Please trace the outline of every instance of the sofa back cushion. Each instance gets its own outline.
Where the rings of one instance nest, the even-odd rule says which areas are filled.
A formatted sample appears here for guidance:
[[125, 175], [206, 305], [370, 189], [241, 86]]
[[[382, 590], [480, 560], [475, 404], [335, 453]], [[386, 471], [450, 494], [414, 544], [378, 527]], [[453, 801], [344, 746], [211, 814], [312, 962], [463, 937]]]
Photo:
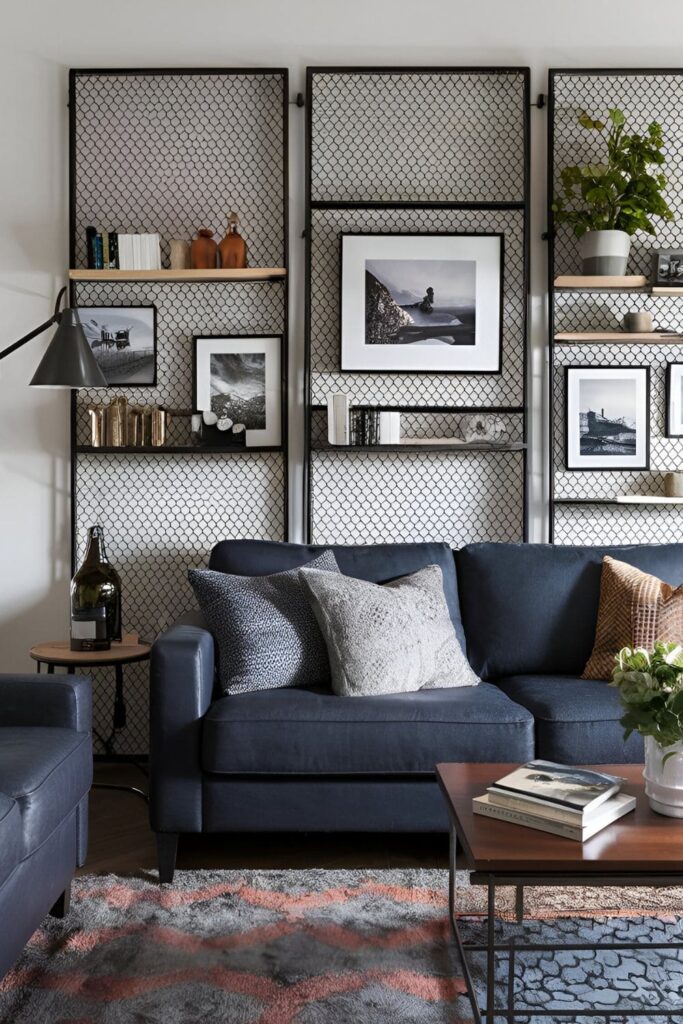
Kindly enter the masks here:
[[375, 583], [383, 583], [415, 572], [429, 565], [439, 565], [442, 570], [444, 590], [450, 616], [459, 640], [464, 649], [464, 633], [461, 619], [453, 551], [447, 544], [433, 543], [318, 546], [255, 540], [226, 540], [218, 543], [212, 550], [209, 565], [210, 569], [239, 575], [252, 576], [271, 574], [302, 566], [327, 549], [333, 552], [340, 570], [345, 575]]
[[481, 543], [466, 546], [455, 554], [462, 618], [465, 631], [468, 657], [474, 671], [484, 679], [523, 674], [555, 674], [580, 675], [591, 653], [596, 630], [603, 556], [609, 555], [654, 575], [675, 586], [683, 582], [683, 544], [599, 547], [577, 547], [546, 545]]

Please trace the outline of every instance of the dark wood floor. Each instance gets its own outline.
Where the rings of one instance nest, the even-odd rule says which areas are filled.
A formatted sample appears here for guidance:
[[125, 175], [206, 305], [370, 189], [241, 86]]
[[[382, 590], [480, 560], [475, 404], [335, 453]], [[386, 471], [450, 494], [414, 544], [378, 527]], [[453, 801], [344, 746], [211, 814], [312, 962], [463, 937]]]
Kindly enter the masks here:
[[[421, 835], [307, 834], [234, 834], [223, 836], [184, 836], [181, 841], [178, 862], [179, 869], [274, 868], [448, 867], [448, 844], [446, 836]], [[93, 790], [90, 800], [90, 831], [88, 860], [80, 873], [132, 873], [154, 869], [156, 865], [155, 842], [149, 827], [146, 803], [136, 795], [115, 791]], [[133, 765], [97, 763], [94, 778], [98, 782], [132, 785], [146, 790], [146, 777]]]

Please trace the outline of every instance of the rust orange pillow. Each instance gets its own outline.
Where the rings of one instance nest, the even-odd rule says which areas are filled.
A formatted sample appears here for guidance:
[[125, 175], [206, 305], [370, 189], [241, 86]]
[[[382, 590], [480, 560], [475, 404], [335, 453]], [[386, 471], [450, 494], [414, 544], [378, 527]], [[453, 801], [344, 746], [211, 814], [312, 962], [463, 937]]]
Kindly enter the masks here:
[[618, 652], [625, 646], [651, 648], [657, 640], [669, 642], [683, 643], [683, 586], [673, 587], [658, 578], [606, 555], [603, 560], [597, 627], [593, 650], [581, 678], [610, 680]]

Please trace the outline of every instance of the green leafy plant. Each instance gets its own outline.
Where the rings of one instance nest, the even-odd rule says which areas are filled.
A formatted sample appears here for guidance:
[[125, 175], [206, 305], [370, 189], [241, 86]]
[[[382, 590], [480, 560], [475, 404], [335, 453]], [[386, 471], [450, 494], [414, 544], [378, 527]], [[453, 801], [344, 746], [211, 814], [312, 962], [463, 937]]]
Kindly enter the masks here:
[[[625, 710], [621, 723], [625, 729], [625, 740], [635, 731], [644, 736], [652, 736], [661, 747], [669, 747], [683, 739], [683, 646], [673, 643], [656, 642], [652, 650], [623, 648], [616, 657], [616, 664], [610, 685], [618, 688], [621, 702]], [[663, 759], [673, 756], [674, 752], [669, 752]]]
[[591, 132], [597, 132], [606, 140], [607, 162], [566, 167], [561, 171], [562, 194], [555, 198], [553, 209], [557, 224], [568, 224], [579, 237], [589, 231], [614, 229], [633, 235], [638, 229], [651, 234], [656, 234], [651, 216], [672, 222], [674, 216], [662, 194], [666, 186], [666, 178], [660, 169], [665, 162], [663, 150], [664, 138], [661, 126], [656, 121], [650, 124], [645, 135], [625, 131], [626, 118], [621, 110], [612, 107], [609, 111], [608, 123], [594, 119], [584, 112], [578, 119], [581, 126]]

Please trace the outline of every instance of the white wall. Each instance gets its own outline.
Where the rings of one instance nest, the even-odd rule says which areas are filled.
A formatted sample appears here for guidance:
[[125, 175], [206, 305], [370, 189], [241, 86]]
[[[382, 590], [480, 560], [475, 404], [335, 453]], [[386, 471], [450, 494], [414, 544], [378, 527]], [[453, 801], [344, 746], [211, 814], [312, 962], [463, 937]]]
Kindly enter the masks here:
[[[27, 0], [3, 8], [0, 60], [0, 350], [48, 317], [67, 263], [66, 118], [66, 67], [88, 67], [277, 65], [290, 67], [292, 93], [303, 88], [305, 66], [327, 64], [520, 64], [532, 67], [532, 92], [545, 92], [547, 67], [675, 67], [681, 64], [683, 8], [669, 7], [665, 15], [651, 20], [641, 0], [623, 0], [618, 8], [604, 0], [577, 0], [565, 5], [546, 0], [490, 0], [475, 5], [454, 0], [258, 0], [119, 0], [105, 5], [88, 0]], [[26, 652], [32, 642], [65, 634], [68, 608], [68, 398], [61, 392], [36, 392], [25, 387], [49, 338], [47, 334], [0, 364], [0, 670], [30, 668]], [[543, 539], [543, 373], [545, 245], [539, 238], [544, 226], [544, 113], [533, 111], [532, 326], [532, 397], [533, 411], [532, 539]], [[292, 107], [292, 367], [292, 455], [300, 461], [302, 446], [302, 329], [303, 115]], [[291, 493], [300, 494], [298, 471]]]

